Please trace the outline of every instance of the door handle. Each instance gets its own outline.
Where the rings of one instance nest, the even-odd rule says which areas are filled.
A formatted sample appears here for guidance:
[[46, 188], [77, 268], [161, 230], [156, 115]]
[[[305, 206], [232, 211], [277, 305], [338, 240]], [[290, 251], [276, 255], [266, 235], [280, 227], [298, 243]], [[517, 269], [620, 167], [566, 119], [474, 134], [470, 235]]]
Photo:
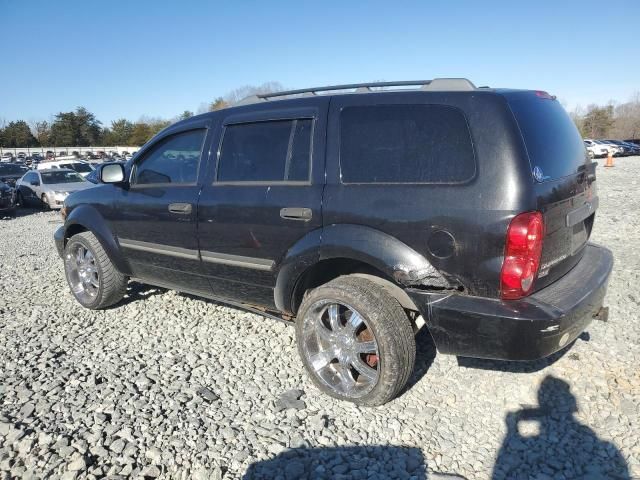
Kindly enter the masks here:
[[308, 208], [289, 207], [287, 208], [281, 208], [280, 213], [281, 218], [290, 220], [307, 221], [312, 220], [312, 210]]
[[172, 213], [181, 214], [190, 214], [192, 211], [192, 204], [188, 203], [172, 203], [168, 205], [168, 211]]

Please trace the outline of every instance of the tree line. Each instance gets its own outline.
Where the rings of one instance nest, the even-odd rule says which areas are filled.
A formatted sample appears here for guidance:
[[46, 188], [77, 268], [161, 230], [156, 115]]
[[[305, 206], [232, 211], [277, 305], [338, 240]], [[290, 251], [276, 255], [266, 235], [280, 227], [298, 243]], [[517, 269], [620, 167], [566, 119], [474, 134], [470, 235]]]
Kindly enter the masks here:
[[[0, 122], [0, 146], [7, 148], [43, 147], [60, 146], [95, 146], [104, 145], [141, 146], [166, 127], [177, 121], [189, 118], [195, 114], [188, 109], [171, 119], [143, 117], [134, 122], [124, 118], [116, 119], [106, 126], [84, 107], [77, 107], [74, 111], [60, 112], [53, 117], [51, 121], [41, 120], [29, 122], [22, 120], [8, 122]], [[246, 96], [284, 90], [280, 82], [268, 82], [257, 86], [248, 85], [234, 90], [209, 102], [200, 105], [197, 113], [202, 113], [228, 107]]]
[[[74, 111], [57, 113], [51, 121], [39, 121], [27, 122], [23, 120], [0, 123], [0, 146], [7, 148], [21, 148], [30, 147], [116, 145], [139, 146], [145, 143], [160, 131], [172, 123], [193, 116], [194, 112], [186, 110], [176, 117], [168, 119], [143, 117], [134, 122], [124, 118], [116, 119], [106, 126], [84, 107], [78, 107]], [[617, 104], [612, 102], [607, 105], [590, 105], [585, 108], [576, 108], [570, 114], [584, 138], [594, 138], [635, 139], [640, 138], [640, 93], [636, 93], [628, 102]], [[250, 95], [282, 91], [284, 87], [278, 82], [269, 82], [256, 86], [248, 85], [234, 90], [207, 103], [200, 104], [197, 114], [225, 108]]]

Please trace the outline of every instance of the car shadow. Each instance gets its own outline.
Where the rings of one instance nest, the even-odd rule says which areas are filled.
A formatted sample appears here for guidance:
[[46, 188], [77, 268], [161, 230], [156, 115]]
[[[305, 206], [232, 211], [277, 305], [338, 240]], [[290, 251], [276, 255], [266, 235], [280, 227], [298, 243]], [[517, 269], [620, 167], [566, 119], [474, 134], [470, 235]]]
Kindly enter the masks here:
[[416, 358], [413, 372], [402, 392], [401, 396], [403, 395], [413, 388], [427, 373], [435, 360], [437, 352], [434, 342], [426, 326], [419, 330], [415, 337], [416, 345]]
[[162, 294], [167, 292], [167, 290], [162, 288], [134, 281], [130, 281], [127, 286], [127, 290], [125, 295], [122, 300], [109, 308], [117, 308], [137, 301], [141, 301], [153, 296]]
[[507, 432], [495, 463], [492, 480], [499, 480], [515, 478], [534, 478], [631, 479], [628, 467], [622, 455], [612, 443], [600, 439], [592, 429], [580, 423], [574, 416], [578, 411], [578, 403], [567, 381], [548, 375], [542, 382], [538, 391], [538, 406], [524, 407], [520, 410], [507, 414], [506, 420]]
[[243, 480], [280, 479], [294, 480], [315, 479], [368, 479], [366, 478], [409, 480], [446, 480], [465, 479], [461, 476], [435, 473], [428, 473], [427, 466], [420, 449], [409, 447], [369, 445], [367, 446], [349, 446], [318, 448], [296, 448], [288, 450], [271, 459], [251, 464], [242, 478]]

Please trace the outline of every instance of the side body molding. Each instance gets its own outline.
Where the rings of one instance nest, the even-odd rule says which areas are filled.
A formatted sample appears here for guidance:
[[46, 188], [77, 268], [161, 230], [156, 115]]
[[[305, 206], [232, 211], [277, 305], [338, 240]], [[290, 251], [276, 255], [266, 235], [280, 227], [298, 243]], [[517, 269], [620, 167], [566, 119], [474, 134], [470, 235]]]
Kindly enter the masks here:
[[446, 288], [451, 285], [426, 258], [398, 239], [379, 230], [369, 227], [351, 224], [333, 224], [309, 233], [290, 249], [281, 263], [277, 278], [275, 292], [275, 304], [281, 311], [292, 312], [292, 297], [297, 283], [304, 271], [320, 261], [338, 258], [346, 258], [359, 261], [369, 265], [382, 272], [401, 286], [413, 286], [426, 285], [434, 287]]
[[86, 230], [90, 231], [97, 237], [110, 259], [121, 273], [126, 274], [130, 274], [131, 270], [121, 253], [121, 251], [111, 229], [107, 225], [106, 221], [99, 211], [93, 206], [86, 204], [80, 204], [72, 210], [65, 222], [64, 226], [65, 234], [65, 242], [71, 235], [75, 227], [79, 226]]

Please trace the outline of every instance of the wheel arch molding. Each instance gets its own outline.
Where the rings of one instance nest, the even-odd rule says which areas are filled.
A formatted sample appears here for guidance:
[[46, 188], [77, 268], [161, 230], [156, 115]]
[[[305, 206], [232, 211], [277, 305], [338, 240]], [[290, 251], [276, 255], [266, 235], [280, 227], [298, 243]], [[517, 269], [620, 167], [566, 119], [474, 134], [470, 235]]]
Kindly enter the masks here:
[[[350, 262], [354, 265], [368, 266], [371, 270], [401, 287], [420, 286], [439, 288], [449, 288], [450, 284], [442, 274], [422, 255], [400, 240], [382, 231], [366, 226], [351, 224], [334, 224], [310, 232], [290, 249], [280, 264], [277, 276], [274, 298], [277, 308], [282, 311], [294, 313], [299, 303], [296, 299], [301, 285], [309, 274], [313, 274], [318, 265], [323, 264], [331, 265], [330, 260]], [[346, 271], [338, 270], [338, 275], [353, 273], [347, 267]]]
[[88, 205], [79, 205], [72, 210], [65, 221], [64, 228], [64, 247], [71, 236], [84, 231], [90, 231], [95, 235], [107, 254], [109, 258], [120, 272], [124, 274], [130, 274], [130, 267], [122, 255], [116, 240], [106, 221], [95, 207]]

